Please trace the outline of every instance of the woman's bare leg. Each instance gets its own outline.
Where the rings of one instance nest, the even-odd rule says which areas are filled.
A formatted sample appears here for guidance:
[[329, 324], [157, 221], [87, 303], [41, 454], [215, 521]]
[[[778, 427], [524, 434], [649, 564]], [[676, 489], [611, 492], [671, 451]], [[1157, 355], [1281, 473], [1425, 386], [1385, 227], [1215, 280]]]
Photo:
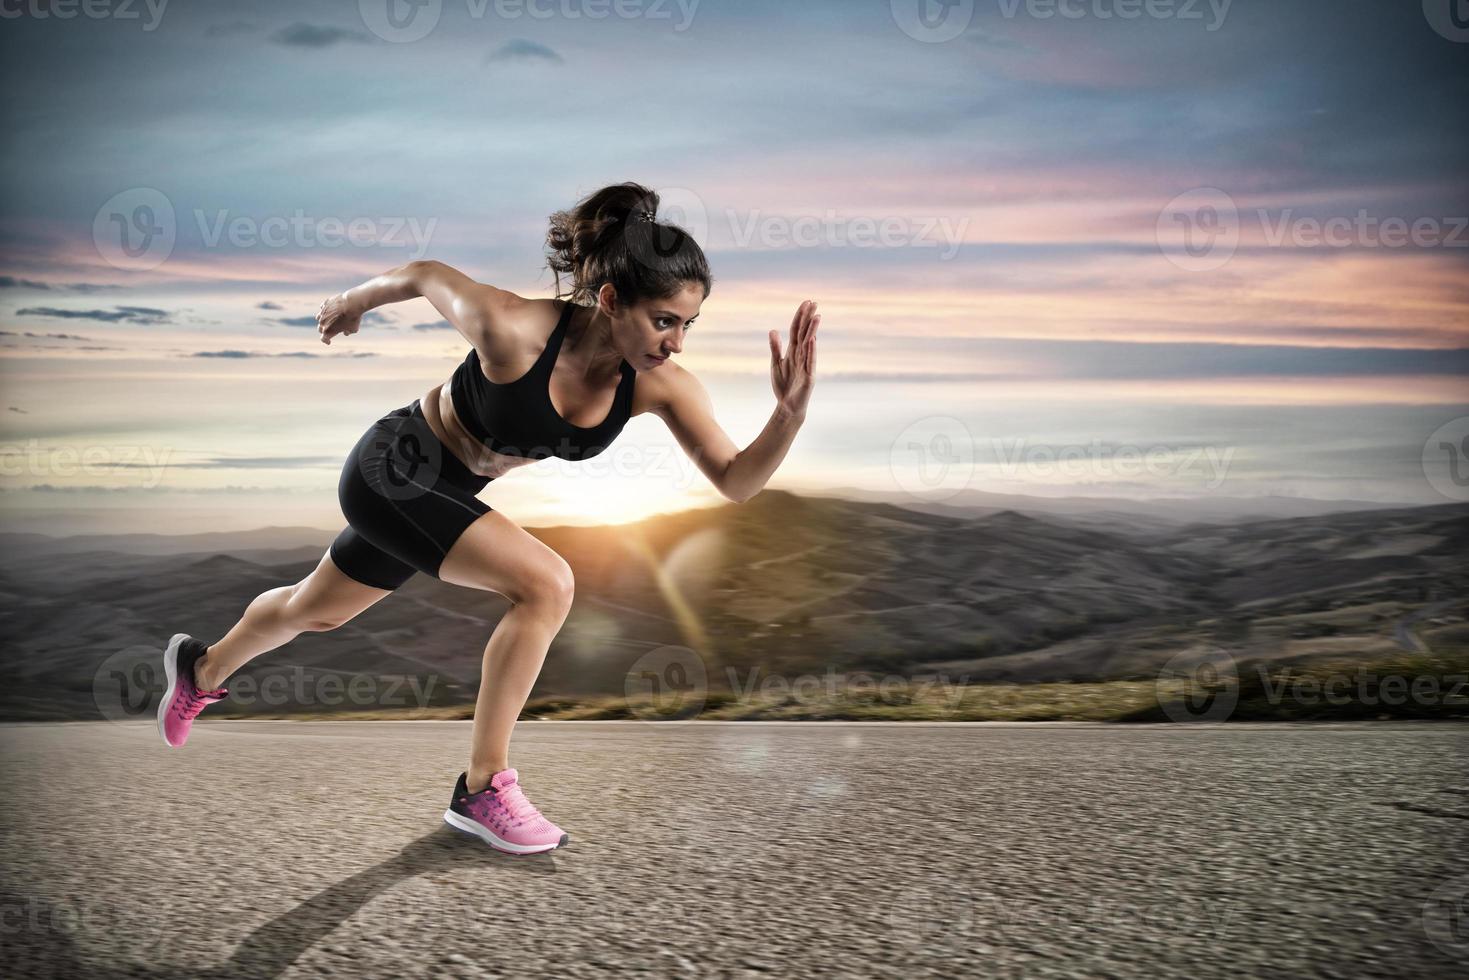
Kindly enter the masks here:
[[446, 555], [439, 572], [441, 581], [501, 593], [514, 603], [495, 628], [485, 648], [474, 717], [466, 779], [469, 792], [482, 791], [493, 774], [509, 767], [508, 754], [511, 733], [539, 674], [551, 642], [570, 611], [574, 588], [571, 570], [562, 557], [497, 511], [488, 512], [469, 526]]
[[208, 652], [195, 664], [195, 682], [204, 689], [219, 688], [230, 675], [261, 654], [280, 647], [303, 632], [331, 630], [347, 622], [392, 592], [366, 585], [348, 577], [335, 566], [328, 551], [310, 574], [300, 582], [264, 592], [251, 602], [237, 624], [208, 648]]

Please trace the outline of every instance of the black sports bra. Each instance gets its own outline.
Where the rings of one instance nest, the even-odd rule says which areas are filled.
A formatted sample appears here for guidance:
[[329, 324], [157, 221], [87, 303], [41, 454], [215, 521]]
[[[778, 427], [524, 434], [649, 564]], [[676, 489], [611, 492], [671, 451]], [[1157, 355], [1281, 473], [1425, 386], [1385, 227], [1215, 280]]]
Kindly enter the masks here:
[[503, 384], [491, 382], [484, 374], [477, 349], [472, 348], [451, 377], [451, 401], [464, 428], [496, 453], [539, 460], [551, 456], [569, 460], [585, 460], [601, 453], [623, 429], [631, 414], [636, 371], [624, 358], [620, 365], [621, 377], [608, 416], [592, 428], [573, 425], [558, 414], [551, 400], [549, 385], [554, 364], [576, 305], [566, 301], [557, 325], [532, 368], [515, 381]]

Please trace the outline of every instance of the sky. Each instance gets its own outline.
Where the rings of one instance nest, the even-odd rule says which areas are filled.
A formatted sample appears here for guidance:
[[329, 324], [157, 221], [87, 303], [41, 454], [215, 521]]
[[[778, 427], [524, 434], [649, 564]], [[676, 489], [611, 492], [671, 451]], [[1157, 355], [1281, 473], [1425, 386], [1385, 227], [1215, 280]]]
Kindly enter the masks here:
[[[1288, 496], [1427, 504], [1469, 499], [1469, 130], [1469, 33], [1444, 4], [1366, 0], [989, 0], [788, 3], [759, 0], [376, 0], [253, 4], [15, 0], [0, 10], [0, 67], [6, 88], [0, 227], [0, 499], [8, 528], [54, 533], [228, 530], [288, 524], [341, 528], [335, 485], [349, 449], [369, 423], [445, 381], [469, 345], [421, 298], [375, 310], [358, 335], [320, 345], [313, 317], [322, 299], [414, 258], [434, 258], [525, 297], [554, 295], [542, 248], [549, 215], [605, 184], [634, 179], [661, 192], [660, 217], [687, 227], [708, 252], [716, 283], [679, 358], [708, 388], [720, 423], [740, 447], [758, 435], [774, 407], [767, 338], [809, 297], [823, 310], [809, 417], [770, 486], [804, 493], [851, 487], [942, 501], [967, 490], [1090, 497]], [[492, 482], [480, 497], [524, 525], [607, 523], [724, 502], [653, 415], [642, 415], [603, 456], [577, 463], [548, 459]]]

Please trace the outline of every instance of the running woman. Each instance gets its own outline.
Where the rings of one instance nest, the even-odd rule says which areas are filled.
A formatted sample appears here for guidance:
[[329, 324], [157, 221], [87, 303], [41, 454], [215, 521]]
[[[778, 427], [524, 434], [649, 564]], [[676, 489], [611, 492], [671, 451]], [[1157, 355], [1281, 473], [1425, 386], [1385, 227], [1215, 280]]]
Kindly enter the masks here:
[[[501, 850], [522, 855], [564, 846], [569, 837], [528, 800], [508, 756], [512, 730], [573, 601], [573, 573], [563, 557], [476, 497], [489, 481], [544, 457], [584, 460], [603, 452], [632, 416], [650, 412], [663, 420], [691, 459], [726, 498], [740, 503], [761, 490], [779, 466], [804, 420], [813, 385], [818, 314], [814, 300], [799, 304], [784, 353], [776, 330], [768, 331], [775, 409], [760, 435], [739, 450], [714, 418], [707, 392], [697, 377], [674, 361], [711, 290], [712, 279], [703, 250], [680, 228], [656, 220], [659, 196], [632, 182], [604, 187], [550, 219], [546, 258], [556, 280], [556, 299], [530, 299], [481, 283], [438, 261], [413, 261], [322, 302], [317, 321], [322, 343], [357, 333], [365, 313], [379, 306], [424, 296], [472, 347], [447, 381], [376, 421], [355, 444], [340, 473], [338, 496], [347, 524], [305, 580], [265, 592], [251, 602], [238, 623], [212, 645], [183, 632], [173, 636], [163, 655], [167, 685], [157, 719], [166, 743], [182, 747], [199, 712], [227, 696], [225, 681], [246, 663], [306, 632], [339, 628], [421, 571], [452, 584], [499, 593], [512, 603], [485, 645], [466, 771], [460, 774], [443, 820]], [[562, 275], [572, 283], [563, 299]]]

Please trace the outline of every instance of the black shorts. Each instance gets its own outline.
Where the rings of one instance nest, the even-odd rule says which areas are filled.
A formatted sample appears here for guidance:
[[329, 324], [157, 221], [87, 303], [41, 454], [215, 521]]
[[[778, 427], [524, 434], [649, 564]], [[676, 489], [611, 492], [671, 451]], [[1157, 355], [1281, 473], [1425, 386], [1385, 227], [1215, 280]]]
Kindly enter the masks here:
[[491, 508], [475, 497], [491, 479], [472, 472], [435, 436], [427, 424], [418, 400], [389, 413], [370, 426], [353, 448], [340, 473], [338, 492], [340, 505], [348, 524], [329, 547], [332, 560], [345, 575], [370, 586], [394, 591], [418, 570], [437, 577], [443, 558], [465, 529]]

